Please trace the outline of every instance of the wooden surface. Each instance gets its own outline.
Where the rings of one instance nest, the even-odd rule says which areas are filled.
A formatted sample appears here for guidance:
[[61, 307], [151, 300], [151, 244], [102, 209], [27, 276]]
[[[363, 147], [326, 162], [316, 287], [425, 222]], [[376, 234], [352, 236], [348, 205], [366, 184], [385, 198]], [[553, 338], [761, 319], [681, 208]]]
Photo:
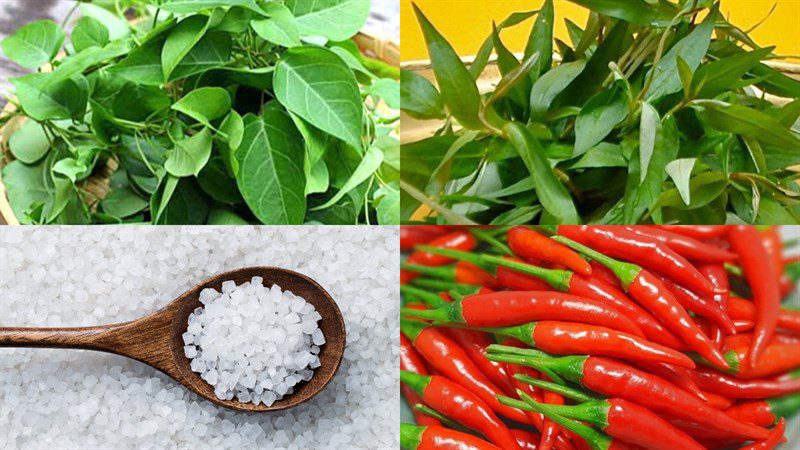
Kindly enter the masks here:
[[[330, 295], [317, 283], [304, 275], [285, 269], [270, 267], [251, 267], [220, 274], [203, 281], [187, 291], [162, 309], [142, 318], [124, 323], [92, 327], [70, 328], [0, 328], [0, 347], [35, 347], [97, 350], [121, 355], [141, 361], [165, 373], [202, 397], [219, 405], [242, 411], [261, 412], [287, 409], [307, 401], [323, 389], [333, 378], [341, 363], [345, 347], [346, 337], [345, 325], [340, 310]], [[227, 280], [233, 280], [239, 285], [251, 280], [255, 276], [262, 276], [264, 285], [268, 287], [275, 284], [300, 296], [313, 305], [322, 318], [319, 325], [326, 340], [319, 355], [321, 365], [310, 380], [297, 385], [293, 394], [289, 395], [269, 406], [218, 399], [214, 393], [213, 388], [190, 369], [190, 360], [185, 357], [182, 335], [188, 327], [188, 318], [195, 308], [204, 306], [199, 302], [199, 293], [206, 288], [213, 288], [220, 291], [222, 283]]]

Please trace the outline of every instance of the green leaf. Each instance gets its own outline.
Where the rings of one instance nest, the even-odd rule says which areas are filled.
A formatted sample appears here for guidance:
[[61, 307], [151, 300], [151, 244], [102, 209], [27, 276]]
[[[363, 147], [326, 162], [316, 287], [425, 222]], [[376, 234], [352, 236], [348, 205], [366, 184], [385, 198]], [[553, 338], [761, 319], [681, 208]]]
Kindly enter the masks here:
[[769, 47], [748, 52], [737, 55], [710, 62], [699, 67], [692, 82], [692, 91], [696, 92], [696, 96], [700, 98], [712, 98], [730, 89], [743, 76], [751, 70], [771, 53], [774, 47]]
[[378, 221], [378, 224], [383, 225], [396, 225], [400, 224], [400, 191], [387, 186], [383, 186], [375, 191], [374, 197], [377, 204], [376, 208]]
[[212, 137], [208, 128], [204, 128], [199, 133], [187, 139], [176, 141], [174, 149], [168, 155], [167, 160], [164, 166], [168, 173], [176, 177], [180, 177], [197, 176], [208, 161], [210, 157], [212, 146]]
[[389, 108], [395, 109], [399, 109], [401, 104], [400, 93], [400, 84], [395, 80], [387, 78], [379, 78], [373, 82], [369, 89], [370, 94], [384, 100], [384, 101]]
[[20, 161], [13, 161], [2, 168], [2, 179], [8, 193], [8, 201], [15, 216], [24, 224], [31, 222], [25, 220], [26, 214], [33, 205], [38, 202], [45, 203], [50, 199], [50, 192], [45, 181], [49, 174], [46, 170], [47, 162], [44, 160], [35, 165], [27, 165]]
[[72, 150], [75, 157], [69, 157], [58, 160], [52, 167], [52, 172], [66, 176], [72, 183], [86, 178], [90, 175], [97, 161], [102, 149], [98, 147], [90, 145], [76, 147]]
[[691, 205], [690, 184], [690, 180], [693, 168], [698, 160], [695, 158], [686, 158], [682, 159], [678, 159], [671, 162], [665, 167], [665, 170], [672, 179], [684, 203], [687, 205]]
[[162, 10], [180, 14], [189, 14], [221, 7], [228, 7], [237, 6], [249, 9], [260, 14], [267, 15], [266, 12], [259, 7], [256, 0], [167, 0], [160, 5]]
[[132, 216], [144, 210], [148, 206], [149, 202], [137, 194], [129, 188], [112, 189], [105, 198], [100, 203], [100, 208], [106, 213], [118, 218], [124, 218]]
[[554, 8], [552, 0], [546, 0], [538, 14], [533, 28], [532, 29], [526, 45], [523, 60], [526, 60], [537, 53], [540, 55], [536, 64], [529, 73], [530, 80], [535, 82], [541, 75], [549, 70], [552, 64], [553, 44]]
[[767, 145], [772, 145], [795, 151], [800, 150], [800, 140], [793, 133], [772, 117], [764, 113], [748, 107], [712, 100], [696, 100], [691, 104], [702, 108], [701, 116], [708, 124], [718, 130], [750, 137]]
[[655, 150], [657, 134], [661, 127], [660, 118], [657, 110], [647, 102], [643, 102], [640, 121], [640, 132], [639, 136], [640, 148], [639, 157], [641, 166], [640, 169], [640, 182], [643, 182], [649, 171], [649, 164]]
[[235, 152], [241, 144], [244, 130], [244, 125], [243, 120], [240, 114], [233, 109], [228, 116], [223, 121], [220, 126], [219, 130], [227, 136], [227, 144], [230, 151]]
[[18, 99], [25, 113], [30, 117], [38, 121], [61, 119], [80, 118], [85, 114], [88, 95], [88, 83], [84, 77], [79, 76], [48, 86], [48, 73], [34, 73], [23, 77], [12, 79]]
[[234, 212], [228, 209], [222, 208], [215, 208], [210, 211], [207, 224], [210, 225], [249, 225], [249, 223]]
[[73, 47], [76, 52], [80, 52], [91, 47], [103, 47], [107, 45], [109, 41], [109, 32], [106, 26], [96, 19], [88, 16], [79, 18], [71, 34], [71, 40]]
[[[493, 46], [493, 37], [491, 34], [483, 43], [476, 55], [472, 63], [468, 69], [473, 79], [477, 79], [484, 70], [490, 58]], [[504, 29], [517, 25], [532, 17], [538, 13], [538, 10], [534, 11], [512, 13], [497, 26], [498, 33]]]
[[316, 193], [323, 193], [327, 191], [330, 183], [329, 171], [323, 157], [326, 151], [331, 144], [334, 138], [309, 124], [301, 118], [291, 113], [290, 116], [304, 139], [305, 149], [303, 163], [303, 168], [306, 179], [306, 183], [304, 194], [308, 195]]
[[369, 14], [370, 6], [369, 0], [317, 0], [313, 1], [301, 0], [286, 0], [285, 4], [289, 8], [296, 19], [300, 30], [300, 34], [304, 36], [322, 36], [333, 41], [343, 41], [349, 39], [361, 30], [365, 23]]
[[129, 37], [131, 33], [131, 29], [127, 20], [118, 16], [110, 11], [95, 4], [81, 2], [79, 7], [83, 17], [90, 17], [98, 21], [105, 26], [109, 34], [109, 40], [112, 41]]
[[58, 66], [53, 72], [48, 79], [48, 85], [54, 84], [74, 77], [81, 74], [91, 67], [98, 66], [110, 60], [126, 54], [130, 51], [130, 43], [126, 41], [115, 41], [102, 48], [98, 47], [91, 47], [75, 55], [65, 58], [60, 61]]
[[499, 215], [492, 220], [491, 225], [522, 225], [531, 222], [536, 216], [540, 214], [542, 210], [541, 206], [530, 206], [515, 208]]
[[642, 0], [568, 0], [572, 2], [590, 9], [599, 14], [615, 18], [638, 25], [649, 26], [664, 26], [670, 23], [674, 17], [678, 14], [678, 10], [673, 4], [660, 0], [656, 3], [651, 5]]
[[708, 50], [718, 11], [716, 6], [705, 20], [688, 35], [679, 41], [661, 58], [656, 66], [648, 73], [648, 77], [653, 77], [645, 98], [646, 100], [652, 102], [672, 93], [678, 92], [682, 87], [677, 65], [677, 57], [681, 58], [692, 71], [699, 66]]
[[445, 118], [444, 104], [440, 94], [432, 84], [426, 79], [412, 71], [401, 69], [400, 96], [400, 100], [402, 111], [414, 118], [420, 120], [441, 119]]
[[161, 50], [165, 42], [165, 38], [160, 38], [152, 40], [133, 50], [130, 54], [117, 64], [109, 69], [111, 73], [121, 76], [135, 83], [147, 85], [160, 85], [164, 83], [161, 59]]
[[183, 59], [173, 71], [168, 81], [172, 81], [188, 77], [212, 69], [221, 67], [228, 63], [230, 58], [232, 46], [232, 40], [229, 33], [221, 32], [208, 32], [191, 50]]
[[157, 223], [167, 225], [201, 225], [207, 222], [209, 211], [209, 206], [207, 200], [198, 186], [196, 181], [191, 178], [182, 178], [178, 180], [173, 192], [170, 196]]
[[677, 68], [679, 76], [685, 95], [685, 97], [690, 98], [695, 94], [693, 94], [692, 85], [693, 71], [691, 67], [679, 56], [676, 57]]
[[479, 119], [480, 97], [478, 89], [471, 75], [453, 48], [433, 26], [419, 8], [414, 4], [414, 10], [422, 29], [430, 56], [432, 67], [444, 102], [451, 115], [462, 125], [467, 128], [479, 130], [485, 128]]
[[[526, 127], [516, 122], [511, 122], [503, 129], [506, 135], [523, 160], [534, 182], [537, 196], [544, 209], [557, 219], [559, 223], [565, 223], [577, 224], [581, 221], [570, 194], [553, 172], [541, 146]], [[540, 79], [540, 80], [556, 70], [550, 72]]]
[[602, 142], [588, 151], [576, 162], [570, 166], [570, 169], [594, 168], [611, 167], [628, 167], [628, 161], [622, 153], [622, 149], [619, 145]]
[[237, 186], [235, 178], [231, 176], [227, 170], [222, 157], [218, 155], [211, 158], [198, 175], [198, 182], [200, 186], [211, 198], [220, 203], [231, 204], [241, 203], [243, 200]]
[[239, 169], [236, 174], [237, 183], [245, 201], [258, 219], [264, 224], [302, 224], [306, 211], [306, 199], [304, 195], [305, 177], [300, 164], [303, 157], [302, 139], [288, 115], [273, 104], [264, 109], [261, 117], [249, 114], [244, 117], [245, 130], [242, 144], [235, 154]]
[[178, 111], [194, 119], [203, 124], [207, 127], [211, 127], [211, 122], [227, 114], [231, 108], [231, 101], [230, 96], [225, 89], [217, 87], [204, 87], [190, 92], [183, 97], [177, 102], [172, 105], [171, 109]]
[[358, 86], [354, 74], [339, 56], [327, 49], [307, 46], [309, 47], [296, 47], [287, 51], [285, 56], [278, 64], [275, 71], [274, 80], [276, 98], [291, 112], [301, 117], [316, 127], [346, 142], [356, 148], [362, 148], [361, 138], [363, 118], [363, 108]]
[[580, 75], [586, 64], [586, 60], [581, 60], [573, 62], [561, 64], [546, 73], [537, 80], [532, 87], [530, 100], [531, 114], [532, 119], [537, 120], [541, 120], [550, 108], [554, 98], [566, 88], [574, 79]]
[[251, 23], [253, 30], [262, 38], [269, 42], [288, 48], [299, 46], [301, 45], [299, 27], [297, 22], [291, 11], [284, 5], [276, 3], [267, 3], [266, 8], [270, 15], [268, 19], [254, 20]]
[[163, 75], [163, 80], [169, 80], [173, 71], [183, 59], [200, 40], [205, 35], [210, 23], [210, 18], [203, 15], [195, 15], [187, 18], [179, 22], [172, 30], [169, 34], [163, 46], [161, 53], [161, 64]]
[[312, 211], [322, 210], [330, 207], [339, 202], [345, 195], [365, 181], [376, 172], [383, 161], [383, 153], [378, 147], [370, 147], [356, 169], [347, 180], [344, 185], [333, 197], [323, 204], [312, 209]]
[[29, 119], [11, 136], [8, 143], [11, 154], [18, 160], [27, 164], [32, 164], [38, 161], [47, 154], [51, 146], [50, 142], [44, 129], [39, 123]]
[[65, 32], [52, 20], [39, 20], [27, 24], [21, 27], [12, 35], [2, 41], [2, 49], [7, 57], [19, 65], [29, 69], [35, 69], [55, 58], [63, 43], [66, 36]]
[[683, 196], [677, 188], [668, 190], [662, 193], [657, 203], [656, 207], [670, 207], [685, 210], [689, 210], [701, 208], [708, 205], [722, 195], [728, 185], [728, 180], [725, 174], [717, 172], [705, 172], [694, 177], [689, 184], [689, 192], [686, 196], [691, 198], [691, 202], [687, 205]]
[[254, 17], [254, 13], [252, 10], [237, 6], [234, 6], [229, 9], [219, 24], [212, 26], [214, 30], [227, 32], [235, 35], [247, 32]]
[[614, 128], [626, 118], [629, 112], [627, 103], [623, 92], [618, 89], [607, 89], [594, 96], [582, 109], [575, 122], [575, 131], [576, 137], [574, 150], [572, 156], [578, 156], [584, 154], [608, 136]]

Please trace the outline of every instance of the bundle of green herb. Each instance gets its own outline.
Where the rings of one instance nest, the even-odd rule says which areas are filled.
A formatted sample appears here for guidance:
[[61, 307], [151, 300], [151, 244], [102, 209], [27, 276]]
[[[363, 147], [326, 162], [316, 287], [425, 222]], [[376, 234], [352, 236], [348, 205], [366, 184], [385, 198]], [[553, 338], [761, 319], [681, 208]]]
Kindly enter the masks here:
[[[52, 21], [38, 21], [25, 25], [1, 44], [6, 56], [22, 66], [40, 71], [14, 80], [17, 111], [2, 118], [3, 124], [21, 114], [29, 118], [8, 140], [12, 159], [1, 172], [15, 216], [23, 223], [103, 223], [204, 224], [397, 223], [399, 198], [399, 144], [394, 132], [399, 113], [399, 70], [361, 55], [352, 37], [363, 27], [369, 12], [369, 0], [102, 0], [79, 5], [83, 13], [71, 36], [71, 45], [64, 46], [65, 32]], [[110, 178], [110, 192], [101, 201], [85, 192], [87, 178], [107, 167], [118, 168]], [[128, 23], [124, 12], [136, 18]], [[57, 59], [63, 47], [67, 55]]]
[[[776, 58], [771, 47], [759, 47], [746, 33], [721, 17], [718, 5], [708, 0], [570, 0], [592, 10], [584, 29], [567, 20], [571, 44], [553, 38], [554, 6], [550, 0], [538, 11], [513, 14], [495, 27], [468, 68], [418, 8], [416, 12], [426, 40], [438, 89], [413, 71], [401, 72], [401, 103], [403, 112], [416, 119], [444, 119], [444, 125], [432, 137], [402, 146], [401, 218], [454, 223], [520, 224], [525, 223], [797, 223], [800, 219], [800, 187], [797, 166], [800, 162], [800, 83], [761, 62]], [[536, 15], [536, 19], [522, 61], [506, 48], [498, 35], [503, 28], [517, 25]], [[494, 49], [502, 78], [493, 92], [481, 96], [475, 82], [483, 71]], [[781, 108], [767, 101], [767, 95], [792, 99]]]

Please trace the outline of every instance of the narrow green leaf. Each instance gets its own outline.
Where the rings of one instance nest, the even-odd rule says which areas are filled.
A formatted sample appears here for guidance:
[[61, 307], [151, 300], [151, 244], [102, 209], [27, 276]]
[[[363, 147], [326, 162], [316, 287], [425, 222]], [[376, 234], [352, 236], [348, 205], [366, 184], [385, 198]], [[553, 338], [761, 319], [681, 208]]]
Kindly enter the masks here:
[[546, 112], [550, 109], [553, 99], [567, 87], [583, 70], [586, 64], [585, 60], [578, 61], [562, 64], [546, 73], [537, 80], [532, 87], [530, 100], [531, 116], [532, 120], [541, 120]]
[[[473, 79], [477, 80], [487, 65], [491, 55], [493, 46], [493, 36], [489, 35], [482, 44], [473, 61], [470, 65], [468, 69]], [[517, 25], [532, 17], [538, 13], [538, 9], [534, 11], [512, 13], [497, 26], [498, 33], [504, 29]]]
[[432, 84], [427, 80], [414, 72], [407, 70], [401, 70], [401, 80], [400, 87], [401, 105], [402, 111], [414, 118], [420, 120], [441, 119], [445, 118], [444, 104], [440, 94]]
[[658, 111], [651, 105], [643, 101], [640, 122], [640, 132], [639, 136], [640, 148], [639, 156], [641, 165], [640, 170], [640, 182], [643, 182], [649, 171], [649, 164], [655, 150], [657, 133], [661, 127]]
[[529, 71], [529, 76], [532, 82], [535, 82], [541, 75], [549, 70], [552, 64], [553, 44], [554, 6], [552, 0], [546, 0], [543, 5], [537, 17], [528, 39], [525, 49], [524, 58], [526, 60], [534, 54], [539, 53], [538, 63]]
[[800, 150], [800, 139], [775, 119], [764, 113], [748, 107], [712, 100], [695, 100], [692, 105], [702, 108], [702, 117], [713, 127], [718, 130], [750, 137], [767, 145], [772, 145], [795, 151]]
[[414, 4], [414, 10], [423, 32], [428, 49], [434, 73], [444, 102], [452, 116], [462, 125], [467, 128], [479, 130], [485, 128], [479, 119], [480, 97], [478, 89], [471, 75], [453, 48], [433, 26], [419, 8]]
[[691, 205], [690, 184], [690, 180], [692, 171], [696, 163], [696, 158], [687, 158], [683, 159], [678, 159], [671, 162], [665, 167], [666, 172], [672, 179], [684, 203], [687, 205]]
[[698, 98], [712, 98], [728, 90], [743, 76], [754, 68], [757, 64], [771, 53], [774, 47], [769, 47], [749, 52], [745, 52], [741, 54], [710, 62], [701, 66], [697, 69], [695, 78], [692, 81], [692, 91], [696, 92]]
[[641, 0], [568, 0], [590, 9], [599, 14], [615, 18], [638, 25], [649, 26], [664, 26], [670, 23], [674, 17], [678, 14], [678, 9], [672, 4], [665, 1], [660, 1], [652, 6]]
[[575, 122], [575, 132], [576, 136], [573, 157], [582, 155], [594, 147], [609, 135], [614, 128], [626, 118], [629, 112], [627, 102], [623, 93], [619, 89], [613, 88], [601, 92], [588, 101], [582, 109]]

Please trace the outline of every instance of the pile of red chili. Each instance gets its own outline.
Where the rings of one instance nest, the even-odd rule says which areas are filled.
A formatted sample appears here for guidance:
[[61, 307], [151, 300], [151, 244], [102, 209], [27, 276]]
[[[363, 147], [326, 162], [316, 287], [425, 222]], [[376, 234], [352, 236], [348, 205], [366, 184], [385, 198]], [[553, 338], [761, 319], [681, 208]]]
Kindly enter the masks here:
[[[401, 447], [412, 450], [453, 449], [659, 449], [774, 448], [785, 441], [786, 424], [800, 409], [800, 314], [795, 283], [800, 275], [800, 260], [790, 250], [776, 227], [730, 226], [570, 226], [496, 227], [402, 226], [401, 247], [408, 255], [402, 265], [401, 373], [402, 393], [413, 412], [416, 424], [401, 423]], [[789, 229], [800, 239], [800, 228]]]

